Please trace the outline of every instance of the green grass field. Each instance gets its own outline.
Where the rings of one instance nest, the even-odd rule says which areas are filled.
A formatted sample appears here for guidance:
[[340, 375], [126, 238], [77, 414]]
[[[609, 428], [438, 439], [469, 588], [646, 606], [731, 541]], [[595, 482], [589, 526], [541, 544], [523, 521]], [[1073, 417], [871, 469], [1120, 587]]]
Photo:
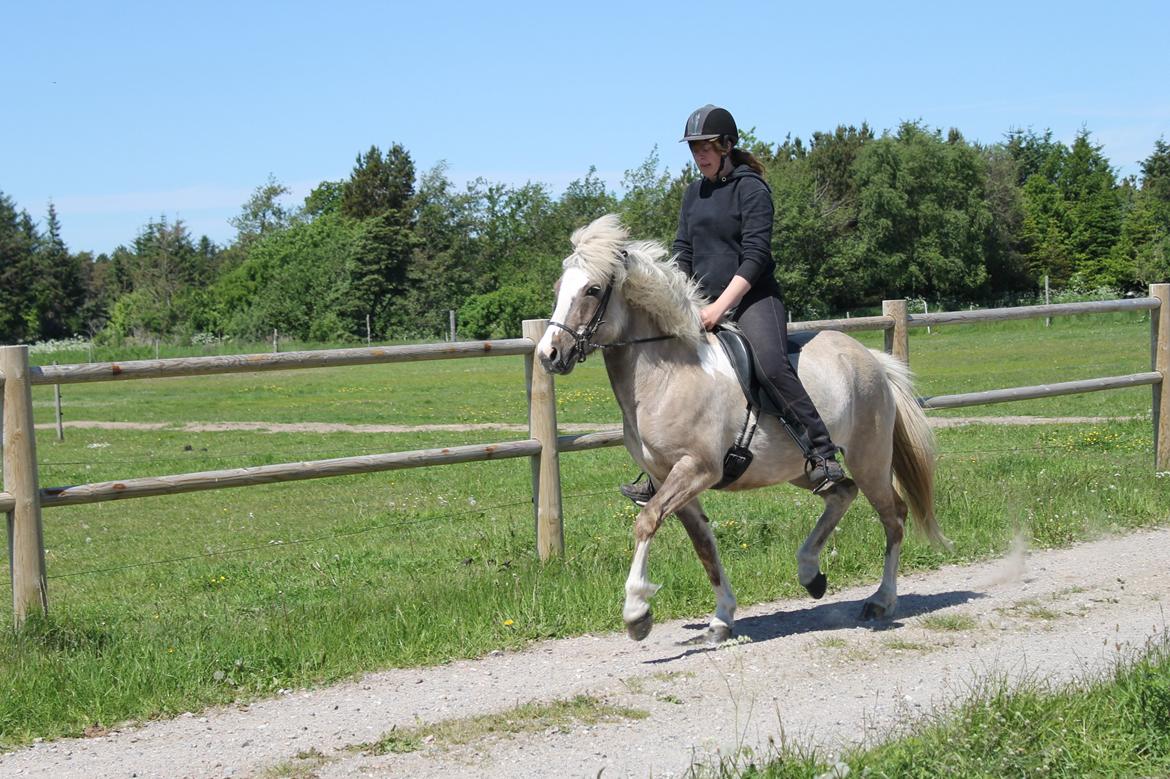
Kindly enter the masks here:
[[[623, 449], [608, 449], [562, 455], [566, 556], [545, 566], [536, 561], [529, 464], [522, 460], [466, 464], [45, 510], [50, 613], [19, 634], [0, 632], [0, 668], [9, 693], [0, 700], [0, 745], [80, 733], [86, 726], [172, 715], [216, 703], [332, 681], [377, 668], [439, 663], [554, 636], [621, 629], [620, 606], [632, 548], [632, 510], [614, 487], [635, 474]], [[522, 438], [507, 432], [329, 433], [183, 432], [183, 423], [236, 421], [428, 424], [525, 421], [522, 358], [501, 357], [380, 366], [63, 386], [65, 420], [164, 422], [172, 427], [153, 431], [69, 429], [61, 443], [50, 429], [38, 432], [41, 483], [46, 486]], [[938, 515], [956, 550], [944, 555], [913, 536], [904, 548], [903, 571], [1001, 554], [1021, 530], [1039, 546], [1065, 545], [1090, 536], [1166, 522], [1170, 480], [1153, 477], [1149, 388], [950, 411], [948, 415], [1024, 414], [1129, 417], [1119, 422], [1045, 427], [974, 426], [939, 430]], [[1138, 314], [1042, 321], [912, 331], [911, 356], [922, 394], [941, 394], [1149, 370], [1149, 324]], [[818, 500], [789, 488], [704, 498], [741, 604], [803, 593], [796, 581], [794, 553], [817, 513]], [[650, 570], [663, 589], [654, 601], [658, 619], [707, 614], [713, 597], [684, 532], [670, 522], [656, 539]], [[832, 586], [879, 580], [884, 537], [870, 508], [859, 500], [833, 538], [824, 565]], [[619, 417], [598, 359], [557, 381], [560, 422], [616, 423]], [[52, 422], [51, 387], [34, 388], [37, 422]], [[11, 624], [11, 593], [0, 590], [0, 622]]]

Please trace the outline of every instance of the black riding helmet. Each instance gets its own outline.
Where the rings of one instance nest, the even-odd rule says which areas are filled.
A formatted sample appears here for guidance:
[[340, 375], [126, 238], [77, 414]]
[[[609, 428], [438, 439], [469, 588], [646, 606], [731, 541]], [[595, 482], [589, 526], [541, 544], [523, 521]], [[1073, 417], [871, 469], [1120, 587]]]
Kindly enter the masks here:
[[738, 141], [738, 130], [734, 119], [729, 111], [711, 104], [707, 104], [693, 111], [687, 119], [684, 131], [684, 136], [680, 142], [720, 139], [729, 147], [734, 146]]

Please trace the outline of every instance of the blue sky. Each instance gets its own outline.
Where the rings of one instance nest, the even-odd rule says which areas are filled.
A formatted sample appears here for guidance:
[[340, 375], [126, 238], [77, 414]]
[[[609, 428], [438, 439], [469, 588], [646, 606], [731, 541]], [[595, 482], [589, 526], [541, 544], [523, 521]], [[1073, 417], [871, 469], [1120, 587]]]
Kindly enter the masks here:
[[968, 139], [993, 144], [1012, 128], [1050, 129], [1064, 143], [1086, 127], [1121, 174], [1135, 174], [1159, 137], [1170, 138], [1170, 2], [898, 2], [760, 3], [624, 2], [557, 3], [359, 2], [22, 2], [11, 0], [0, 14], [0, 72], [5, 73], [0, 132], [0, 190], [41, 222], [52, 199], [71, 250], [107, 251], [131, 241], [145, 222], [163, 215], [223, 244], [235, 235], [227, 221], [270, 174], [301, 198], [318, 182], [347, 177], [359, 150], [401, 142], [422, 171], [445, 160], [451, 179], [547, 183], [555, 195], [594, 165], [611, 190], [657, 146], [663, 164], [677, 170], [689, 160], [678, 140], [687, 113], [708, 101], [726, 106], [762, 139], [773, 141], [864, 121], [880, 131], [914, 119], [934, 128], [958, 127]]

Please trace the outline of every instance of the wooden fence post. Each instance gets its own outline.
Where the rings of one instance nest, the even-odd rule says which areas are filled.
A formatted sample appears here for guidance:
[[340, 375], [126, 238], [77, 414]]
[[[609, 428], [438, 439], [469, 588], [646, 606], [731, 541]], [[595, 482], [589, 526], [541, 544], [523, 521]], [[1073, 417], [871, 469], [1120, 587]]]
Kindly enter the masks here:
[[1151, 369], [1161, 375], [1160, 383], [1152, 385], [1153, 392], [1152, 413], [1154, 432], [1155, 472], [1170, 472], [1170, 282], [1150, 285], [1150, 296], [1160, 300], [1160, 307], [1151, 313]]
[[885, 351], [909, 365], [909, 342], [907, 302], [904, 298], [900, 300], [884, 300], [882, 306], [882, 315], [893, 319], [894, 325], [892, 330], [885, 330]]
[[[564, 541], [556, 414], [555, 387], [552, 376], [536, 363], [535, 354], [530, 352], [525, 357], [526, 380], [528, 391], [529, 415], [529, 436], [541, 442], [541, 453], [531, 458], [537, 544], [540, 560], [544, 561], [564, 553]], [[522, 335], [534, 343], [539, 342], [548, 325], [548, 319], [523, 320]]]
[[47, 593], [36, 445], [31, 396], [28, 346], [0, 346], [0, 369], [5, 377], [3, 397], [3, 449], [4, 489], [15, 498], [15, 507], [8, 514], [8, 537], [14, 620], [18, 629], [35, 610], [47, 611]]

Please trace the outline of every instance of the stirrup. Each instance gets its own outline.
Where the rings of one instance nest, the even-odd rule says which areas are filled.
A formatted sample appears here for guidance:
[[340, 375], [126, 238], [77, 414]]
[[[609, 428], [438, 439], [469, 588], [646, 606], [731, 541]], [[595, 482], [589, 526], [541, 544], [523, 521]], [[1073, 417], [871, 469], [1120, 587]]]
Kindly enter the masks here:
[[632, 483], [619, 485], [619, 492], [624, 496], [632, 501], [637, 507], [644, 507], [654, 495], [656, 491], [654, 485], [646, 476], [645, 472], [642, 472]]
[[829, 457], [818, 455], [811, 456], [806, 460], [805, 471], [807, 477], [813, 485], [812, 494], [820, 494], [829, 490], [847, 478], [845, 473], [835, 454]]

